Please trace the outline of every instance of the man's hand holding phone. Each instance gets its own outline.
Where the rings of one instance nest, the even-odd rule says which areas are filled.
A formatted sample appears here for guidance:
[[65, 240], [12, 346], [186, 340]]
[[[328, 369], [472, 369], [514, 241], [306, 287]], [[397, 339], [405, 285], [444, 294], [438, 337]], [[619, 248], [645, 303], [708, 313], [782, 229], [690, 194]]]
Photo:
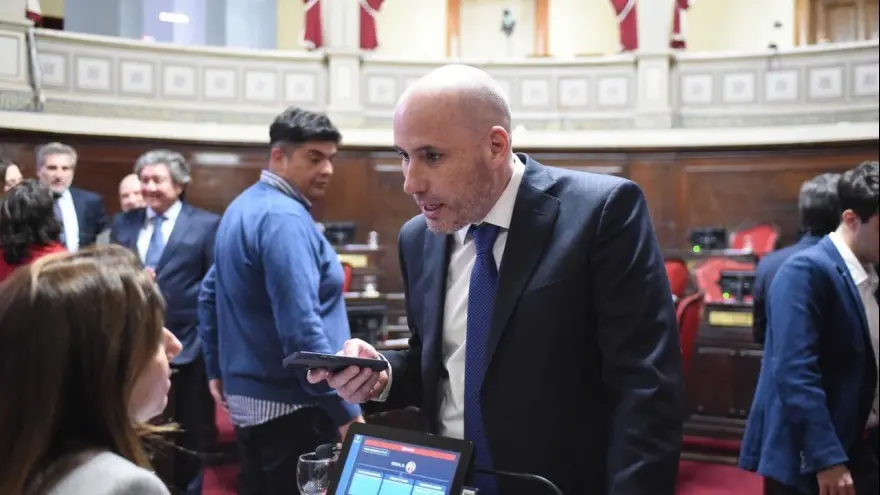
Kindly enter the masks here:
[[[379, 397], [388, 385], [389, 379], [389, 370], [377, 372], [367, 368], [361, 368], [354, 366], [350, 366], [338, 372], [332, 373], [326, 369], [313, 369], [308, 372], [307, 378], [310, 383], [316, 384], [326, 380], [330, 386], [336, 390], [338, 395], [349, 403], [358, 404], [370, 401]], [[355, 358], [376, 359], [383, 359], [373, 346], [359, 339], [347, 340], [338, 355]]]
[[819, 495], [856, 495], [855, 486], [850, 472], [846, 466], [842, 465], [838, 465], [821, 471], [817, 474], [817, 479], [819, 491]]

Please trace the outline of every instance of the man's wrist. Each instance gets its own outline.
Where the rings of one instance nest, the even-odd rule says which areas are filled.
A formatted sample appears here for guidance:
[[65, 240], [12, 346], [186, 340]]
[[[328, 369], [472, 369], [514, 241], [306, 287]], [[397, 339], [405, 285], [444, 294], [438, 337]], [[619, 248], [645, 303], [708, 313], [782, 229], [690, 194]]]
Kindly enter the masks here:
[[385, 356], [380, 353], [381, 359], [385, 360], [389, 365], [386, 371], [388, 378], [386, 383], [381, 393], [376, 397], [370, 400], [376, 402], [385, 402], [389, 396], [392, 382], [392, 369], [388, 361]]

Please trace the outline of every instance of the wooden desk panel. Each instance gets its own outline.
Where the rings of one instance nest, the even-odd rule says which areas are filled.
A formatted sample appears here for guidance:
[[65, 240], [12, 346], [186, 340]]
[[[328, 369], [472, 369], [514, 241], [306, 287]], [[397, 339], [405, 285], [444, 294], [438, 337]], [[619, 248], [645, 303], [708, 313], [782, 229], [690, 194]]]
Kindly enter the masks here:
[[719, 304], [706, 304], [703, 322], [696, 341], [694, 357], [686, 377], [686, 406], [689, 417], [685, 426], [685, 434], [719, 438], [738, 439], [742, 436], [751, 405], [763, 355], [761, 347], [754, 342], [751, 323], [752, 305], [739, 303]]

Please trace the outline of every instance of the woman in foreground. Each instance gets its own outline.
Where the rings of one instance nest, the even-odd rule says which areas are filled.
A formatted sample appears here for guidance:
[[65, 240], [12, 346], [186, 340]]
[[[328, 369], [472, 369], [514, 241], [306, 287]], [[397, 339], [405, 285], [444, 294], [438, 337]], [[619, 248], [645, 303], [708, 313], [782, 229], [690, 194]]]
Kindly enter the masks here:
[[134, 254], [120, 246], [102, 246], [71, 254], [54, 254], [40, 259], [12, 274], [0, 287], [0, 388], [3, 392], [3, 405], [0, 409], [0, 493], [7, 495], [122, 495], [168, 495], [166, 486], [151, 472], [143, 437], [159, 430], [145, 423], [163, 411], [170, 382], [169, 362], [180, 350], [180, 343], [163, 326], [164, 303], [156, 285], [144, 271]]

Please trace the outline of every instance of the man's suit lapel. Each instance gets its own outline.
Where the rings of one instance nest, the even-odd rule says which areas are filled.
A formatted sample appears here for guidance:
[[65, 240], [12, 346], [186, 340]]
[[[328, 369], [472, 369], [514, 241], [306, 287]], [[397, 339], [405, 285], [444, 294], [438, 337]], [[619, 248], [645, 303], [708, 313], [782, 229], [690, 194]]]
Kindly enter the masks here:
[[492, 323], [487, 352], [487, 364], [490, 362], [516, 305], [521, 295], [544, 253], [559, 212], [559, 200], [545, 193], [555, 182], [542, 166], [524, 155], [518, 155], [526, 164], [526, 171], [517, 194], [512, 218], [500, 267], [498, 285], [494, 306]]
[[[434, 360], [437, 364], [435, 372], [439, 372], [442, 361], [442, 350], [441, 340], [446, 291], [446, 282], [448, 270], [450, 236], [426, 231], [424, 246], [424, 271], [419, 286], [424, 292], [423, 310], [425, 327], [423, 337], [425, 346], [431, 349], [434, 354]], [[428, 383], [436, 383], [436, 377], [431, 377]]]
[[129, 214], [127, 221], [121, 227], [125, 229], [121, 234], [116, 236], [118, 241], [123, 245], [137, 254], [139, 253], [138, 246], [138, 241], [140, 233], [146, 222], [146, 209], [141, 208], [134, 214]]
[[191, 217], [192, 211], [188, 205], [183, 204], [180, 212], [176, 220], [168, 241], [163, 251], [156, 269], [157, 274], [160, 272], [172, 257], [186, 235], [191, 229], [192, 221]]
[[88, 207], [89, 206], [84, 197], [80, 192], [80, 191], [74, 188], [69, 188], [70, 193], [78, 226], [79, 243], [89, 240], [85, 238], [84, 233], [89, 232], [91, 227], [86, 224], [89, 217]]

